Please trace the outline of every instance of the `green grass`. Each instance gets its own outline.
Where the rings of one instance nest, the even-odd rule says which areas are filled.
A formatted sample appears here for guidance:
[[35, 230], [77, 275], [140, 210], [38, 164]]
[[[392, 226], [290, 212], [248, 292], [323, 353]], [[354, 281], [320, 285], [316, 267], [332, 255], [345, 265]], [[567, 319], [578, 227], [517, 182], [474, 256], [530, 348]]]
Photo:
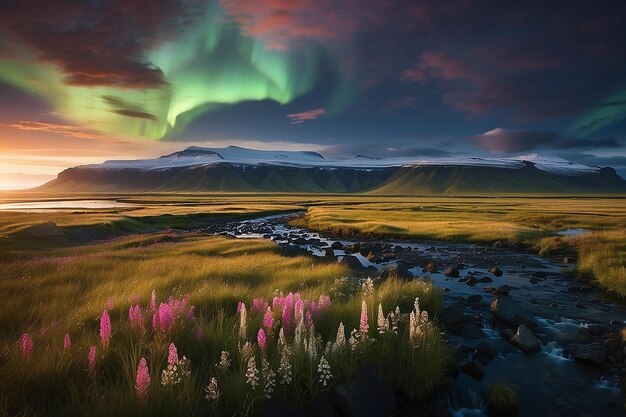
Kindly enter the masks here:
[[488, 409], [490, 416], [514, 416], [518, 414], [519, 403], [517, 395], [512, 387], [509, 385], [501, 383], [491, 383], [487, 388], [485, 394]]
[[[257, 240], [238, 240], [192, 233], [167, 232], [147, 235], [133, 235], [85, 245], [25, 252], [19, 258], [0, 260], [0, 289], [5, 303], [0, 312], [0, 351], [7, 362], [0, 366], [0, 415], [208, 415], [254, 415], [262, 412], [265, 399], [261, 390], [252, 391], [245, 381], [245, 362], [239, 353], [237, 303], [242, 300], [249, 306], [253, 298], [264, 297], [270, 300], [279, 291], [300, 293], [303, 298], [316, 299], [323, 294], [331, 294], [333, 305], [315, 323], [322, 350], [327, 340], [333, 343], [339, 322], [345, 323], [347, 338], [351, 329], [359, 327], [361, 291], [356, 278], [342, 278], [349, 273], [343, 266], [333, 263], [319, 263], [308, 257], [283, 257], [272, 242]], [[359, 367], [372, 363], [376, 364], [384, 378], [407, 397], [419, 401], [428, 396], [442, 379], [448, 359], [448, 350], [436, 328], [424, 333], [418, 349], [408, 343], [408, 315], [415, 297], [420, 296], [420, 306], [434, 316], [440, 308], [442, 292], [428, 284], [389, 279], [367, 297], [370, 333], [376, 340], [326, 355], [333, 373], [332, 385], [348, 380]], [[189, 293], [189, 302], [197, 307], [198, 321], [182, 324], [170, 335], [130, 329], [128, 307], [138, 301], [145, 309], [153, 287], [161, 300]], [[277, 387], [276, 395], [287, 396], [305, 408], [309, 406], [315, 394], [330, 389], [319, 384], [317, 373], [318, 356], [312, 361], [303, 350], [295, 350], [292, 359], [294, 382], [288, 387]], [[160, 371], [165, 368], [169, 341], [176, 343], [180, 354], [191, 359], [192, 376], [177, 387], [160, 387]], [[376, 309], [379, 302], [387, 313], [398, 305], [404, 315], [398, 335], [376, 335]], [[147, 405], [142, 408], [134, 388], [135, 372], [140, 357], [147, 358], [152, 380]], [[109, 297], [114, 302], [110, 312], [113, 330], [110, 348], [103, 349], [98, 337], [99, 317]], [[276, 371], [280, 361], [275, 332], [264, 356], [257, 349], [257, 364], [260, 370], [262, 355]], [[204, 390], [211, 375], [216, 375], [223, 393], [217, 402], [206, 402]], [[32, 357], [23, 360], [17, 340], [24, 331], [31, 335], [35, 346]], [[234, 359], [231, 369], [224, 371], [215, 368], [222, 350], [228, 350]], [[87, 368], [87, 352], [91, 344], [98, 347], [97, 370], [91, 374]], [[250, 315], [247, 339], [254, 342], [261, 318]], [[69, 352], [62, 350], [63, 336], [67, 331], [74, 341]], [[203, 335], [198, 339], [197, 329], [202, 328]]]

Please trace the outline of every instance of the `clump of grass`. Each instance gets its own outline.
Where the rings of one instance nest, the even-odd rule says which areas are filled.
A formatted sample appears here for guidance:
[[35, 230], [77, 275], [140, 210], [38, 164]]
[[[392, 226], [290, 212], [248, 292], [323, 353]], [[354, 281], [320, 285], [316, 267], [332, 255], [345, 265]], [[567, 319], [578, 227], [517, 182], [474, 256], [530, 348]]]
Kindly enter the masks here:
[[578, 238], [574, 243], [578, 250], [579, 256], [577, 267], [577, 271], [583, 276], [595, 278], [602, 287], [614, 292], [622, 297], [626, 297], [626, 229], [598, 232]]
[[519, 407], [519, 403], [517, 395], [512, 386], [502, 383], [493, 383], [487, 386], [485, 394], [488, 410], [490, 416], [512, 416], [517, 415]]

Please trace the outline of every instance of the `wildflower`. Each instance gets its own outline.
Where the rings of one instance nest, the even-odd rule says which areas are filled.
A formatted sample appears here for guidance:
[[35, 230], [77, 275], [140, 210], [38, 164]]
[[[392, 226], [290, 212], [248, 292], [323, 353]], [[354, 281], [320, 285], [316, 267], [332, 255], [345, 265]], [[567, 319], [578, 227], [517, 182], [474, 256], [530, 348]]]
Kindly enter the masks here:
[[312, 315], [310, 311], [307, 311], [305, 315], [305, 326], [310, 329], [314, 325]]
[[64, 337], [64, 342], [63, 347], [64, 345], [64, 350], [69, 350], [71, 347], [71, 339], [69, 334], [67, 332]]
[[365, 298], [369, 296], [373, 293], [374, 287], [373, 280], [369, 277], [363, 282], [362, 287], [362, 297]]
[[106, 302], [105, 307], [106, 310], [112, 310], [114, 305], [114, 299], [113, 297], [109, 297]]
[[282, 311], [282, 328], [283, 326], [285, 332], [288, 333], [291, 331], [292, 325], [292, 309], [288, 307], [287, 301], [286, 301]]
[[[316, 302], [317, 301], [311, 301], [309, 308], [309, 310], [307, 313], [307, 314], [310, 318], [311, 315], [313, 315], [317, 317], [318, 311], [318, 306]], [[306, 317], [305, 318], [306, 320]]]
[[369, 327], [368, 323], [367, 304], [364, 298], [362, 301], [360, 320], [360, 324], [359, 331], [362, 337], [366, 339], [367, 339], [367, 335]]
[[129, 307], [129, 318], [132, 328], [139, 329], [144, 329], [144, 317], [143, 313], [139, 304]]
[[315, 330], [313, 326], [312, 325], [309, 331], [309, 338], [307, 348], [307, 352], [311, 360], [315, 358], [317, 355], [317, 340]]
[[282, 292], [281, 291], [280, 296], [275, 296], [273, 299], [272, 303], [272, 307], [274, 310], [278, 310], [283, 309], [285, 298]]
[[230, 355], [228, 351], [222, 351], [221, 354], [219, 363], [215, 365], [217, 368], [225, 370], [229, 368], [231, 364], [231, 362]]
[[281, 384], [287, 385], [291, 383], [293, 379], [292, 378], [292, 367], [290, 361], [290, 353], [289, 348], [285, 348], [281, 353], [280, 364], [278, 371], [281, 377]]
[[273, 328], [274, 322], [273, 314], [272, 312], [272, 308], [268, 306], [264, 315], [263, 320], [263, 326], [267, 332], [267, 333], [271, 333]]
[[151, 294], [150, 307], [150, 312], [155, 312], [156, 310], [156, 291], [157, 290], [153, 289]]
[[296, 327], [294, 334], [294, 347], [299, 348], [302, 344], [304, 336], [304, 323], [300, 321]]
[[337, 333], [336, 340], [334, 345], [334, 349], [336, 350], [340, 350], [345, 346], [346, 342], [345, 335], [345, 331], [343, 322], [340, 322]]
[[89, 349], [88, 356], [88, 363], [89, 371], [93, 373], [95, 371], [96, 359], [96, 348], [93, 344]]
[[378, 309], [377, 322], [377, 327], [379, 334], [383, 334], [387, 332], [389, 330], [388, 325], [388, 323], [385, 317], [382, 306], [382, 303], [379, 303]]
[[330, 366], [328, 362], [324, 356], [322, 356], [318, 365], [319, 382], [323, 384], [323, 386], [327, 386], [328, 382], [329, 382], [333, 375], [332, 375]]
[[252, 300], [252, 305], [250, 310], [252, 314], [258, 314], [265, 311], [266, 310], [268, 306], [268, 302], [263, 298], [256, 298]]
[[279, 331], [278, 342], [278, 350], [281, 351], [287, 346], [287, 341], [285, 337], [284, 331], [285, 330], [281, 327]]
[[318, 313], [324, 312], [325, 311], [329, 309], [331, 305], [331, 301], [330, 296], [326, 295], [321, 295], [319, 298], [318, 305], [317, 303], [318, 309]]
[[271, 398], [271, 393], [274, 391], [276, 374], [271, 368], [269, 362], [264, 358], [262, 361], [262, 368], [264, 383], [264, 394], [267, 399]]
[[294, 316], [296, 324], [297, 325], [301, 322], [305, 321], [304, 320], [304, 301], [300, 299], [297, 299], [294, 305]]
[[219, 391], [216, 377], [212, 376], [214, 377], [211, 377], [210, 381], [205, 390], [206, 393], [206, 397], [205, 397], [207, 401], [214, 401], [218, 399], [221, 394], [221, 391]]
[[246, 315], [246, 307], [244, 303], [240, 303], [240, 305], [238, 308], [240, 316], [239, 335], [239, 339], [243, 341], [246, 337], [247, 328]]
[[251, 385], [251, 386], [254, 391], [259, 381], [259, 375], [258, 377], [259, 372], [256, 366], [256, 362], [254, 356], [251, 356], [248, 360], [247, 365], [247, 369], [245, 375], [246, 379], [246, 383]]
[[262, 328], [258, 330], [257, 337], [257, 341], [259, 346], [261, 350], [265, 350], [266, 345], [267, 341], [265, 333], [263, 329]]
[[34, 346], [33, 342], [28, 333], [23, 333], [20, 338], [20, 345], [21, 343], [22, 353], [24, 358], [28, 358], [31, 354]]
[[396, 306], [395, 310], [389, 314], [389, 319], [391, 330], [396, 336], [398, 334], [399, 324], [401, 317], [399, 306]]
[[240, 346], [239, 351], [240, 349], [240, 354], [243, 360], [245, 361], [247, 360], [254, 355], [254, 348], [250, 342], [246, 341], [243, 345]]
[[152, 324], [154, 330], [158, 330], [164, 332], [168, 332], [172, 329], [174, 322], [174, 315], [172, 309], [170, 305], [166, 303], [161, 303], [153, 315], [153, 319]]
[[104, 349], [108, 348], [109, 343], [111, 336], [111, 324], [109, 315], [106, 309], [105, 309], [102, 314], [100, 318], [100, 335]]
[[146, 359], [142, 357], [140, 360], [137, 370], [136, 377], [136, 383], [135, 387], [141, 403], [145, 404], [151, 380], [149, 370], [146, 361]]
[[360, 336], [359, 332], [355, 329], [353, 329], [350, 334], [350, 339], [349, 337], [348, 342], [350, 346], [352, 351], [356, 350], [356, 348], [358, 344], [358, 340]]
[[174, 343], [169, 344], [168, 360], [168, 364], [171, 365], [175, 365], [177, 364], [179, 360], [178, 358], [177, 349]]

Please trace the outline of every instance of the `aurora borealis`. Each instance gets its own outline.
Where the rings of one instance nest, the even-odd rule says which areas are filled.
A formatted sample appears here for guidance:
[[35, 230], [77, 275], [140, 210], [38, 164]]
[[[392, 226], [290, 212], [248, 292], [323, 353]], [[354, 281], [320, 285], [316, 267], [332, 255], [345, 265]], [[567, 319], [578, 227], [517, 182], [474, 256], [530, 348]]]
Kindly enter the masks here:
[[[322, 150], [348, 156], [355, 153], [447, 155], [476, 153], [549, 152], [591, 163], [626, 167], [625, 137], [626, 117], [626, 6], [620, 1], [602, 1], [589, 5], [560, 2], [505, 5], [500, 2], [469, 0], [444, 1], [294, 0], [59, 1], [52, 3], [30, 0], [18, 0], [0, 4], [0, 148], [3, 173], [25, 172], [23, 160], [30, 156], [39, 174], [65, 165], [52, 163], [55, 157], [73, 164], [77, 156], [94, 159], [123, 156], [147, 156], [182, 146], [179, 142], [205, 144], [250, 144]], [[480, 136], [494, 131], [499, 133], [492, 147]]]

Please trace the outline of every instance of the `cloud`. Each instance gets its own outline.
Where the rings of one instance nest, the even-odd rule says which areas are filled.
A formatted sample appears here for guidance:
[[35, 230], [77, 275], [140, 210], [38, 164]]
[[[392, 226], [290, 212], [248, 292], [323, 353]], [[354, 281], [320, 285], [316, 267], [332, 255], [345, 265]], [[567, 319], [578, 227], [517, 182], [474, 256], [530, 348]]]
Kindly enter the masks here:
[[93, 130], [85, 129], [71, 125], [44, 122], [30, 121], [19, 121], [21, 122], [14, 123], [2, 124], [2, 126], [10, 127], [16, 129], [26, 131], [44, 132], [63, 135], [76, 138], [87, 139], [99, 139], [104, 138], [102, 134]]
[[384, 103], [385, 108], [389, 110], [399, 108], [406, 108], [415, 107], [417, 102], [417, 97], [413, 96], [406, 96], [396, 99], [390, 100]]
[[119, 97], [114, 96], [110, 95], [104, 95], [100, 98], [113, 108], [112, 112], [125, 116], [130, 117], [151, 120], [158, 120], [158, 117], [155, 115], [145, 111], [144, 106], [138, 103], [133, 103], [125, 100]]
[[291, 119], [291, 124], [297, 124], [305, 122], [303, 121], [308, 121], [317, 119], [317, 118], [326, 114], [326, 110], [323, 108], [314, 109], [302, 112], [289, 114], [285, 117]]
[[65, 84], [81, 86], [104, 86], [128, 88], [145, 88], [160, 87], [166, 84], [162, 71], [144, 59], [144, 52], [162, 41], [173, 37], [185, 29], [198, 13], [196, 4], [193, 0], [169, 1], [158, 1], [144, 0], [134, 1], [114, 0], [103, 2], [78, 2], [71, 0], [59, 0], [50, 5], [33, 0], [17, 0], [10, 2], [3, 2], [0, 6], [0, 28], [7, 40], [11, 40], [34, 51], [40, 60], [57, 64], [66, 75]]
[[479, 135], [473, 136], [471, 139], [476, 146], [483, 150], [494, 152], [512, 153], [529, 151], [540, 148], [558, 150], [562, 150], [612, 148], [622, 148], [624, 145], [614, 138], [594, 139], [562, 137], [559, 133], [548, 131], [530, 131], [508, 130], [500, 128], [496, 128]]
[[372, 143], [373, 144], [351, 145], [335, 145], [326, 147], [322, 152], [326, 155], [334, 157], [352, 157], [359, 155], [368, 157], [381, 158], [406, 157], [445, 157], [455, 155], [454, 153], [435, 148], [408, 146], [403, 146], [391, 147], [384, 145]]

